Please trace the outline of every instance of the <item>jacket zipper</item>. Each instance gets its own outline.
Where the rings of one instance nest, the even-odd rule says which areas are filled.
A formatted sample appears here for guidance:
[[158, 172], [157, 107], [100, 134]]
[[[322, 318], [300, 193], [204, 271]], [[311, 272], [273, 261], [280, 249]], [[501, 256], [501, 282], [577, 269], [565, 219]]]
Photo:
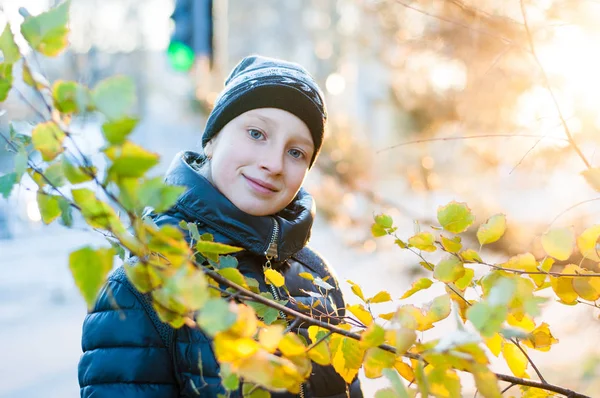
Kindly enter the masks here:
[[[278, 259], [278, 251], [277, 244], [279, 232], [279, 226], [277, 221], [273, 219], [274, 223], [272, 236], [266, 251], [264, 252], [266, 259], [265, 268], [272, 268], [271, 259]], [[274, 299], [278, 301], [281, 299], [276, 287], [272, 284], [268, 284]], [[305, 398], [303, 382], [300, 386], [299, 397], [301, 398]], [[280, 317], [285, 320], [287, 326], [289, 327], [289, 323], [283, 311], [279, 311]]]

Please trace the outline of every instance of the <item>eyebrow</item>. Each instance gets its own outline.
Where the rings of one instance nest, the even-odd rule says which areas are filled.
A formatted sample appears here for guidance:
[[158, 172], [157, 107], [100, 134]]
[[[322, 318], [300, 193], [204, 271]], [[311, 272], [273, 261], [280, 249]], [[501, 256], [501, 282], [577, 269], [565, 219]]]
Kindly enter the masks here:
[[[292, 140], [298, 141], [301, 144], [307, 145], [310, 149], [311, 147], [314, 152], [314, 144], [312, 140], [312, 138], [307, 138], [303, 136], [299, 135], [292, 136]], [[271, 119], [265, 116], [260, 115], [256, 114], [252, 114], [248, 116], [251, 118], [255, 118], [263, 122], [269, 126], [270, 127], [274, 126], [276, 123]]]

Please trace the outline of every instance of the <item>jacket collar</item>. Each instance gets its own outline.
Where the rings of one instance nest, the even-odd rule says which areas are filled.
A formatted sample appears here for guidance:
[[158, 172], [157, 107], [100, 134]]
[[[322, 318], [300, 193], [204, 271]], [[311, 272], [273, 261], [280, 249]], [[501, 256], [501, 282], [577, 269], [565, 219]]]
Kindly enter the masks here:
[[302, 187], [290, 205], [280, 212], [272, 216], [252, 216], [240, 210], [203, 176], [189, 164], [201, 159], [203, 155], [190, 151], [184, 151], [176, 155], [165, 177], [165, 183], [169, 185], [181, 185], [189, 189], [181, 196], [174, 205], [193, 221], [198, 221], [232, 240], [234, 244], [242, 247], [253, 253], [264, 256], [271, 242], [275, 228], [275, 223], [278, 223], [277, 252], [277, 261], [286, 260], [305, 246], [309, 239], [315, 212], [315, 206], [312, 198]]

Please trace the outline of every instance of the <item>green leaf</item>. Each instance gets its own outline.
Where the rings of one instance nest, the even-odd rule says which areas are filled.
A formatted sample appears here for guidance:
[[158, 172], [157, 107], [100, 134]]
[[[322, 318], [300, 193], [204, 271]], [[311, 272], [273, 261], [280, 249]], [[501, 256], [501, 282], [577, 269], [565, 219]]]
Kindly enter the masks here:
[[391, 228], [393, 225], [393, 220], [390, 216], [385, 214], [383, 214], [375, 216], [375, 223], [379, 225], [384, 228]]
[[139, 204], [142, 208], [148, 206], [153, 208], [155, 212], [163, 212], [172, 207], [180, 196], [185, 192], [186, 188], [182, 186], [171, 186], [165, 184], [162, 177], [159, 177], [147, 180], [142, 183], [139, 189], [139, 198], [143, 202]]
[[508, 314], [507, 306], [501, 306], [493, 307], [484, 302], [477, 302], [467, 310], [467, 317], [481, 334], [485, 337], [489, 338], [499, 331]]
[[506, 216], [503, 214], [496, 214], [488, 219], [485, 223], [480, 226], [477, 232], [477, 238], [481, 246], [482, 245], [487, 244], [495, 242], [501, 238], [504, 234], [506, 229]]
[[244, 288], [248, 289], [248, 286], [244, 277], [240, 271], [236, 268], [226, 268], [218, 270], [218, 273], [226, 278], [232, 282]]
[[409, 398], [408, 391], [407, 391], [396, 370], [392, 369], [384, 369], [382, 372], [385, 377], [390, 381], [391, 387], [395, 392], [397, 397], [402, 398]]
[[365, 354], [363, 367], [367, 378], [378, 378], [382, 376], [382, 371], [387, 368], [392, 368], [395, 363], [395, 354], [389, 352], [377, 347], [373, 347], [368, 349]]
[[364, 355], [364, 350], [361, 346], [359, 341], [346, 337], [343, 338], [342, 349], [343, 357], [345, 361], [345, 367], [351, 369], [353, 368], [358, 369], [361, 367]]
[[102, 126], [103, 134], [106, 139], [110, 144], [115, 145], [122, 145], [126, 140], [127, 136], [131, 133], [138, 123], [138, 119], [133, 118], [129, 117], [125, 117], [119, 120], [109, 121], [105, 122]]
[[371, 232], [374, 238], [375, 237], [381, 237], [386, 235], [387, 233], [384, 227], [376, 223], [374, 223], [371, 228]]
[[600, 168], [590, 168], [585, 170], [581, 173], [589, 185], [595, 190], [599, 192], [600, 192]]
[[72, 163], [65, 157], [63, 157], [62, 164], [62, 170], [65, 176], [69, 182], [73, 184], [77, 184], [93, 180], [93, 175], [96, 175], [97, 171], [96, 167], [94, 166], [85, 167], [81, 166], [77, 166]]
[[221, 367], [220, 371], [221, 381], [226, 390], [231, 391], [235, 391], [239, 389], [239, 385], [240, 381], [238, 376], [235, 374], [226, 370], [227, 366], [223, 363], [220, 363]]
[[3, 54], [5, 63], [13, 64], [21, 58], [21, 55], [19, 49], [14, 40], [14, 37], [10, 28], [10, 24], [6, 23], [3, 33], [0, 36], [0, 50]]
[[159, 155], [148, 151], [142, 147], [128, 141], [121, 146], [112, 146], [106, 149], [105, 153], [109, 159], [113, 162], [108, 172], [112, 179], [124, 178], [137, 178], [141, 177], [151, 168], [158, 164], [159, 160]]
[[435, 252], [436, 248], [434, 244], [435, 242], [435, 237], [429, 232], [421, 232], [408, 239], [409, 245], [423, 251], [431, 252]]
[[438, 208], [437, 217], [442, 227], [446, 230], [453, 233], [462, 233], [474, 222], [475, 218], [472, 214], [468, 206], [464, 203], [460, 203], [453, 201], [445, 206], [441, 206]]
[[57, 7], [51, 9], [36, 16], [29, 17], [25, 19], [21, 26], [21, 32], [32, 48], [47, 56], [57, 56], [68, 44], [68, 26], [67, 28], [70, 1], [68, 0]]
[[571, 228], [562, 228], [548, 231], [541, 237], [541, 243], [544, 250], [548, 255], [562, 261], [567, 260], [571, 255], [575, 245], [575, 239], [573, 231]]
[[13, 78], [12, 68], [13, 70], [13, 64], [7, 63], [0, 63], [0, 103], [6, 100], [8, 96], [10, 90], [12, 86]]
[[237, 315], [230, 311], [228, 303], [224, 300], [219, 298], [220, 299], [210, 299], [204, 304], [196, 319], [199, 325], [205, 332], [211, 336], [213, 336], [218, 333], [229, 329], [237, 321]]
[[361, 335], [361, 342], [362, 346], [366, 348], [377, 347], [385, 342], [385, 330], [380, 326], [373, 322]]
[[[118, 121], [127, 117], [136, 103], [136, 97], [135, 86], [133, 82], [129, 77], [123, 76], [115, 76], [104, 80], [97, 84], [92, 92], [92, 96], [94, 104], [99, 111], [104, 114], [109, 121]], [[130, 122], [126, 122], [125, 129]]]
[[58, 200], [59, 196], [52, 196], [44, 193], [39, 190], [37, 194], [37, 199], [38, 205], [42, 220], [45, 224], [49, 224], [61, 215], [60, 204]]
[[15, 156], [14, 161], [14, 172], [15, 172], [17, 176], [17, 180], [19, 180], [26, 171], [28, 164], [28, 156], [27, 151], [23, 148], [21, 148]]
[[58, 110], [63, 113], [80, 113], [85, 111], [90, 107], [91, 101], [89, 90], [83, 86], [73, 81], [63, 81], [59, 80], [54, 83], [52, 90], [53, 103]]
[[62, 197], [58, 197], [59, 206], [61, 211], [61, 218], [59, 221], [61, 224], [67, 227], [71, 227], [73, 223], [72, 208], [70, 202], [66, 200], [66, 199]]
[[411, 296], [418, 291], [428, 289], [433, 283], [433, 281], [427, 278], [421, 278], [413, 283], [410, 289], [403, 294], [403, 296], [399, 299], [403, 299], [407, 298]]
[[113, 208], [108, 204], [97, 199], [93, 191], [85, 188], [73, 189], [72, 192], [74, 202], [78, 205], [81, 210], [81, 213], [88, 224], [94, 228], [99, 228], [114, 231], [118, 233], [125, 231], [125, 229]]
[[463, 264], [456, 256], [449, 256], [441, 260], [436, 266], [435, 265], [433, 276], [440, 281], [449, 283], [457, 280], [463, 276], [465, 272]]
[[71, 253], [69, 257], [69, 267], [76, 284], [83, 296], [90, 310], [92, 309], [99, 291], [101, 287], [105, 282], [107, 275], [112, 268], [114, 252], [112, 248], [106, 248], [94, 249], [90, 247], [85, 247]]
[[394, 390], [393, 388], [389, 387], [378, 390], [378, 391], [375, 392], [375, 398], [398, 398], [399, 396]]
[[8, 199], [13, 188], [17, 182], [17, 174], [13, 172], [0, 176], [0, 194], [6, 199]]
[[54, 187], [60, 187], [64, 185], [65, 181], [65, 177], [63, 171], [62, 161], [58, 160], [52, 164], [47, 167], [43, 172], [50, 185]]
[[[278, 310], [261, 303], [255, 302], [247, 302], [248, 305], [253, 308], [257, 315], [257, 316], [261, 318], [265, 324], [270, 325], [277, 320], [280, 314]], [[272, 294], [263, 292], [259, 294], [268, 299], [279, 303], [284, 305], [288, 302], [283, 300], [278, 301], [274, 300]]]
[[53, 122], [45, 122], [37, 125], [32, 132], [32, 142], [36, 150], [39, 150], [44, 161], [50, 161], [64, 151], [62, 144], [66, 136], [64, 132]]
[[197, 242], [195, 247], [200, 253], [207, 254], [212, 254], [221, 255], [235, 253], [244, 249], [240, 248], [220, 243], [202, 240]]
[[235, 257], [231, 256], [222, 256], [220, 257], [219, 258], [219, 269], [236, 268], [237, 268], [238, 264], [238, 260]]

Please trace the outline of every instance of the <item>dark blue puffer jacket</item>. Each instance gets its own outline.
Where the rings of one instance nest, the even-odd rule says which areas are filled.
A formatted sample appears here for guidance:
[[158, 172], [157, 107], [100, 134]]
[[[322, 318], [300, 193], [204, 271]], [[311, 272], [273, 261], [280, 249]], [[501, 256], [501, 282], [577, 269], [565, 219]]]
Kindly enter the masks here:
[[[214, 356], [211, 340], [199, 330], [185, 326], [176, 330], [160, 322], [148, 299], [135, 290], [120, 267], [110, 275], [93, 309], [86, 317], [83, 327], [82, 347], [83, 351], [79, 366], [79, 381], [82, 398], [159, 398], [216, 397], [225, 393], [219, 374], [219, 366]], [[189, 188], [178, 200], [174, 207], [166, 213], [153, 215], [157, 225], [179, 225], [181, 220], [197, 223], [200, 231], [212, 233], [217, 241], [245, 248], [237, 257], [239, 269], [244, 275], [258, 280], [260, 291], [270, 291], [264, 282], [263, 267], [266, 250], [270, 245], [275, 223], [278, 227], [277, 242], [277, 261], [273, 263], [285, 277], [287, 287], [293, 299], [288, 301], [288, 306], [299, 311], [298, 302], [311, 307], [314, 299], [305, 292], [317, 292], [317, 288], [309, 281], [299, 276], [303, 271], [325, 279], [336, 288], [328, 294], [329, 301], [316, 306], [316, 310], [340, 317], [344, 316], [344, 301], [336, 279], [321, 257], [306, 247], [312, 225], [314, 210], [312, 198], [303, 189], [288, 207], [274, 217], [255, 217], [242, 212], [190, 166], [200, 155], [186, 151], [177, 155], [165, 178], [166, 184], [183, 185]], [[346, 398], [363, 398], [358, 378], [349, 387], [331, 366], [322, 366], [314, 363], [310, 379], [303, 385], [304, 397]], [[288, 393], [272, 393], [272, 397], [294, 397]], [[236, 392], [230, 397], [240, 397], [242, 393]], [[305, 329], [299, 328], [298, 332], [305, 334]]]

